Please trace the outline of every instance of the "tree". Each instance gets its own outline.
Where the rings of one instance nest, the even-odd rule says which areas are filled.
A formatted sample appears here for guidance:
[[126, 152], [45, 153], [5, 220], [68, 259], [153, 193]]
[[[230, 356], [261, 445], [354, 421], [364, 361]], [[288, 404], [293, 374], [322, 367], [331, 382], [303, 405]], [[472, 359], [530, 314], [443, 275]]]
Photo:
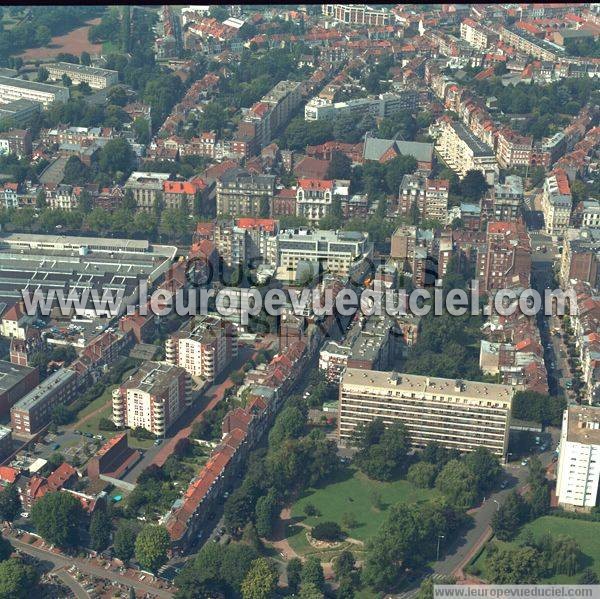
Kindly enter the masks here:
[[279, 577], [275, 565], [268, 559], [262, 557], [253, 561], [250, 568], [247, 573], [241, 586], [242, 597], [245, 599], [267, 599], [272, 597], [277, 587], [277, 582]]
[[47, 81], [49, 76], [49, 72], [45, 67], [41, 66], [38, 69], [37, 77], [37, 81], [39, 82], [43, 82]]
[[343, 535], [340, 526], [335, 522], [329, 521], [325, 521], [314, 526], [311, 531], [311, 536], [317, 540], [332, 541], [338, 541]]
[[566, 406], [566, 402], [563, 396], [551, 396], [531, 391], [517, 391], [513, 399], [511, 413], [514, 418], [534, 421], [546, 425], [550, 424], [558, 427], [562, 421], [562, 415]]
[[414, 157], [406, 155], [399, 155], [394, 158], [385, 164], [385, 182], [389, 193], [397, 196], [403, 176], [412, 173], [416, 170], [418, 165], [416, 160]]
[[63, 86], [68, 87], [70, 87], [72, 84], [72, 79], [65, 73], [64, 72], [61, 78], [61, 79]]
[[438, 472], [435, 465], [425, 462], [419, 462], [410, 466], [407, 475], [407, 480], [416, 486], [422, 488], [430, 488], [434, 486], [436, 477]]
[[534, 584], [538, 582], [541, 570], [540, 555], [537, 550], [531, 547], [521, 547], [516, 549], [504, 548], [497, 548], [488, 554], [487, 561], [490, 582], [494, 584]]
[[35, 34], [35, 41], [36, 45], [41, 46], [46, 46], [50, 43], [52, 35], [50, 30], [47, 26], [41, 25], [36, 28]]
[[142, 117], [137, 117], [134, 121], [132, 127], [135, 137], [137, 143], [147, 145], [150, 141], [150, 130], [148, 120]]
[[255, 509], [256, 529], [259, 536], [263, 537], [267, 537], [271, 535], [273, 527], [273, 522], [277, 509], [277, 500], [275, 491], [272, 488], [267, 494], [258, 498]]
[[335, 574], [338, 581], [342, 579], [351, 575], [354, 569], [355, 563], [355, 558], [351, 551], [345, 549], [335, 560], [333, 563], [333, 570]]
[[128, 97], [127, 92], [125, 87], [121, 86], [115, 86], [110, 89], [107, 96], [109, 103], [122, 107], [126, 105], [128, 101]]
[[477, 482], [475, 477], [471, 470], [465, 463], [458, 460], [452, 460], [446, 464], [437, 477], [436, 482], [436, 486], [440, 492], [444, 494], [453, 505], [460, 509], [467, 509], [473, 506], [477, 499]]
[[69, 493], [57, 492], [49, 492], [42, 496], [38, 501], [33, 504], [31, 511], [31, 520], [39, 534], [48, 542], [63, 548], [76, 547], [79, 542], [79, 529], [83, 514], [82, 506], [78, 498]]
[[306, 416], [296, 406], [288, 406], [282, 410], [277, 417], [273, 426], [269, 434], [269, 446], [274, 447], [279, 445], [285, 440], [299, 438], [304, 431], [306, 420]]
[[96, 509], [92, 515], [89, 528], [90, 542], [90, 546], [93, 550], [98, 552], [102, 551], [108, 547], [110, 540], [112, 525], [111, 519], [105, 509]]
[[126, 521], [121, 521], [114, 534], [113, 546], [115, 554], [120, 560], [126, 563], [131, 560], [135, 553], [135, 540], [138, 532], [138, 528], [134, 523]]
[[325, 596], [322, 591], [318, 586], [313, 583], [303, 583], [300, 588], [299, 597], [301, 599], [323, 599]]
[[286, 569], [287, 576], [288, 582], [288, 587], [291, 593], [296, 594], [300, 586], [301, 578], [302, 567], [302, 563], [300, 559], [295, 557], [291, 559], [287, 562]]
[[525, 520], [527, 515], [527, 506], [520, 494], [514, 491], [510, 493], [494, 515], [492, 522], [492, 527], [498, 539], [503, 541], [507, 541], [513, 538]]
[[121, 174], [120, 178], [124, 178], [128, 176], [133, 168], [135, 160], [135, 155], [129, 143], [123, 138], [110, 139], [99, 153], [99, 164], [100, 170], [112, 175]]
[[481, 171], [477, 170], [469, 170], [460, 182], [460, 188], [462, 196], [466, 199], [477, 203], [483, 196], [488, 189], [488, 185]]
[[578, 584], [587, 585], [594, 585], [599, 584], [600, 580], [598, 576], [594, 571], [589, 568], [586, 568], [581, 575], [578, 580]]
[[263, 548], [262, 542], [257, 532], [257, 529], [253, 522], [249, 521], [246, 525], [242, 533], [242, 542], [246, 543], [255, 549], [260, 552]]
[[323, 570], [319, 558], [312, 556], [306, 560], [303, 566], [301, 576], [301, 587], [307, 584], [312, 584], [321, 591], [323, 590], [325, 582]]
[[351, 162], [347, 155], [339, 151], [333, 151], [327, 173], [327, 179], [350, 179], [352, 174]]
[[39, 580], [39, 574], [33, 566], [26, 565], [17, 559], [11, 559], [0, 562], [0, 598], [5, 599], [27, 599], [30, 597], [37, 596], [38, 592], [37, 588]]
[[9, 541], [3, 537], [0, 537], [0, 562], [4, 561], [10, 558], [13, 551], [13, 547]]
[[13, 522], [19, 514], [21, 510], [21, 502], [18, 489], [14, 483], [9, 484], [0, 491], [0, 520], [7, 522]]
[[158, 525], [147, 525], [142, 530], [137, 537], [135, 543], [135, 553], [136, 559], [142, 567], [155, 573], [167, 560], [167, 551], [170, 545], [170, 538], [165, 528]]
[[480, 495], [482, 495], [494, 488], [498, 482], [502, 474], [502, 469], [498, 459], [487, 448], [480, 447], [466, 455], [465, 462], [477, 479], [477, 488]]
[[366, 425], [357, 427], [354, 441], [359, 450], [355, 457], [355, 464], [368, 476], [377, 480], [391, 480], [395, 474], [403, 469], [406, 465], [406, 458], [410, 443], [407, 429], [400, 421], [391, 425], [386, 429], [380, 419], [376, 419]]
[[582, 555], [581, 550], [577, 542], [574, 538], [564, 535], [560, 535], [552, 542], [552, 552], [550, 558], [556, 574], [560, 574], [568, 576], [572, 576], [580, 570], [582, 561]]

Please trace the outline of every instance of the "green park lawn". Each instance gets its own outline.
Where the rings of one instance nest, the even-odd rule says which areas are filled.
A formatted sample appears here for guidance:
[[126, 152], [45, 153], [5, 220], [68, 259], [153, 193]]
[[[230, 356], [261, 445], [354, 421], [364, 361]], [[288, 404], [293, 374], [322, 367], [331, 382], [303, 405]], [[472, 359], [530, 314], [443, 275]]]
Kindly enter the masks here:
[[[312, 527], [322, 521], [337, 521], [350, 538], [365, 541], [376, 533], [390, 506], [399, 503], [414, 503], [428, 500], [438, 495], [435, 490], [417, 488], [405, 480], [390, 482], [380, 482], [372, 480], [353, 468], [347, 467], [317, 488], [310, 488], [292, 505], [292, 519]], [[297, 545], [300, 552], [305, 552], [309, 548], [304, 529], [296, 525], [291, 527], [289, 541], [295, 550]], [[309, 503], [315, 506], [320, 514], [316, 517], [307, 517], [304, 513], [304, 507]], [[344, 514], [353, 514], [357, 525], [350, 528], [344, 525]], [[376, 507], [377, 501], [373, 499], [377, 494], [380, 498], [380, 506]]]
[[[520, 538], [526, 530], [531, 530], [535, 538], [539, 539], [542, 535], [549, 533], [554, 537], [561, 535], [565, 535], [575, 538], [579, 545], [584, 556], [583, 568], [589, 568], [600, 577], [600, 522], [596, 522], [548, 516], [544, 516], [533, 521], [524, 526], [515, 540], [507, 543], [495, 540], [490, 541], [501, 546], [517, 546]], [[569, 584], [576, 583], [581, 573], [572, 576], [558, 575], [543, 580], [544, 583]], [[487, 551], [485, 549], [477, 558], [473, 564], [475, 570], [479, 569], [481, 578], [487, 579], [487, 571], [485, 565]]]

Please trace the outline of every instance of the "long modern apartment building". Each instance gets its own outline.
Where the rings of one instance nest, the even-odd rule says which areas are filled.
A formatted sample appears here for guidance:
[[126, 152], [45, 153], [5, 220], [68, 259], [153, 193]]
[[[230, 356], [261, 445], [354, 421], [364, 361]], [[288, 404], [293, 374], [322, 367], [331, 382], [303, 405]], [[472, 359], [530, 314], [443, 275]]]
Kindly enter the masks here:
[[11, 425], [15, 433], [25, 435], [32, 435], [36, 433], [50, 422], [53, 409], [60, 404], [67, 404], [73, 401], [77, 389], [78, 375], [73, 369], [61, 368], [52, 374], [11, 407]]
[[172, 334], [166, 341], [166, 361], [170, 364], [182, 367], [191, 375], [195, 377], [201, 377], [211, 382], [237, 357], [238, 348], [237, 337], [234, 325], [215, 316], [203, 315], [192, 319], [179, 330]]
[[109, 87], [118, 83], [118, 71], [64, 62], [60, 62], [52, 64], [45, 64], [44, 66], [47, 70], [51, 79], [56, 80], [60, 80], [64, 74], [71, 79], [72, 83], [77, 84], [84, 82], [94, 89], [103, 89]]
[[566, 509], [588, 511], [597, 506], [598, 496], [598, 488], [600, 480], [600, 408], [588, 406], [572, 406], [564, 411], [559, 450], [556, 493], [560, 505]]
[[136, 374], [118, 388], [113, 391], [112, 403], [113, 409], [113, 421], [117, 426], [135, 428], [140, 427], [145, 429], [157, 436], [163, 436], [192, 401], [191, 379], [183, 368], [169, 364], [148, 361], [143, 363]]
[[391, 13], [387, 8], [377, 8], [369, 6], [365, 4], [322, 4], [322, 10], [323, 14], [332, 18], [339, 22], [351, 24], [370, 25], [376, 26], [387, 25], [390, 23]]
[[464, 177], [469, 170], [477, 170], [481, 171], [489, 185], [493, 185], [498, 179], [498, 167], [493, 149], [479, 139], [467, 128], [460, 122], [444, 118], [440, 121], [440, 135], [436, 143], [436, 148], [445, 163], [461, 177]]
[[387, 426], [397, 421], [403, 422], [410, 434], [412, 446], [423, 447], [434, 441], [445, 447], [467, 453], [483, 446], [500, 458], [505, 459], [507, 453], [511, 404], [514, 390], [511, 386], [378, 371], [348, 368], [341, 379], [338, 426], [338, 442], [342, 447], [348, 444], [359, 424], [381, 418]]
[[69, 98], [69, 89], [64, 87], [9, 77], [0, 76], [0, 104], [7, 104], [17, 100], [23, 99], [38, 102], [47, 107], [55, 101], [66, 102]]
[[368, 234], [354, 231], [304, 230], [287, 230], [280, 233], [277, 240], [279, 269], [277, 277], [286, 280], [295, 280], [299, 264], [303, 262], [315, 266], [320, 264], [324, 270], [339, 276], [347, 276], [352, 273], [354, 266], [358, 266], [362, 261], [372, 255], [373, 246], [368, 240]]

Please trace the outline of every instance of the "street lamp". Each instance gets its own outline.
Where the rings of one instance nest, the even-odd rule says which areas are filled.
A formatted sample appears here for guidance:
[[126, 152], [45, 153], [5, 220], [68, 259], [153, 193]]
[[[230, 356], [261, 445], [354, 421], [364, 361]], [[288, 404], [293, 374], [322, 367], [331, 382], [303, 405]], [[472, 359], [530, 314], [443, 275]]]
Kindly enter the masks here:
[[438, 535], [437, 548], [437, 554], [436, 561], [439, 561], [440, 543], [440, 540], [445, 538], [445, 536], [443, 535]]

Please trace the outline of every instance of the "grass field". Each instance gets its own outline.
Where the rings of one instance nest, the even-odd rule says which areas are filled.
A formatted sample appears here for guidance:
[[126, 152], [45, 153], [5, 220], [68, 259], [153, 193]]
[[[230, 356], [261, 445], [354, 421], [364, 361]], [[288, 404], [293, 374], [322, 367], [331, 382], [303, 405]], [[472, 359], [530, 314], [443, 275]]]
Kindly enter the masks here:
[[[501, 546], [516, 546], [525, 531], [530, 529], [536, 539], [549, 532], [554, 537], [560, 535], [566, 535], [575, 538], [579, 545], [584, 556], [584, 568], [590, 568], [600, 577], [600, 523], [549, 516], [543, 516], [524, 526], [516, 540], [506, 543], [495, 541], [491, 542]], [[569, 584], [576, 583], [581, 573], [574, 576], [558, 575], [543, 580], [544, 583]], [[474, 567], [480, 570], [479, 576], [486, 579], [488, 574], [485, 565], [487, 552], [485, 549], [474, 563]]]
[[[338, 522], [350, 537], [364, 542], [374, 535], [382, 522], [389, 507], [397, 503], [413, 503], [428, 500], [437, 495], [437, 491], [426, 489], [418, 489], [408, 482], [403, 480], [392, 482], [380, 482], [371, 480], [353, 468], [346, 468], [323, 486], [308, 489], [296, 502], [292, 507], [292, 518], [312, 527], [319, 522], [328, 521]], [[321, 514], [317, 517], [305, 517], [304, 508], [308, 503], [313, 504]], [[344, 514], [352, 514], [357, 525], [349, 528], [344, 525]], [[377, 508], [375, 495], [379, 495], [381, 503]], [[301, 531], [295, 531], [294, 537], [302, 537]], [[290, 540], [291, 544], [297, 539]]]

